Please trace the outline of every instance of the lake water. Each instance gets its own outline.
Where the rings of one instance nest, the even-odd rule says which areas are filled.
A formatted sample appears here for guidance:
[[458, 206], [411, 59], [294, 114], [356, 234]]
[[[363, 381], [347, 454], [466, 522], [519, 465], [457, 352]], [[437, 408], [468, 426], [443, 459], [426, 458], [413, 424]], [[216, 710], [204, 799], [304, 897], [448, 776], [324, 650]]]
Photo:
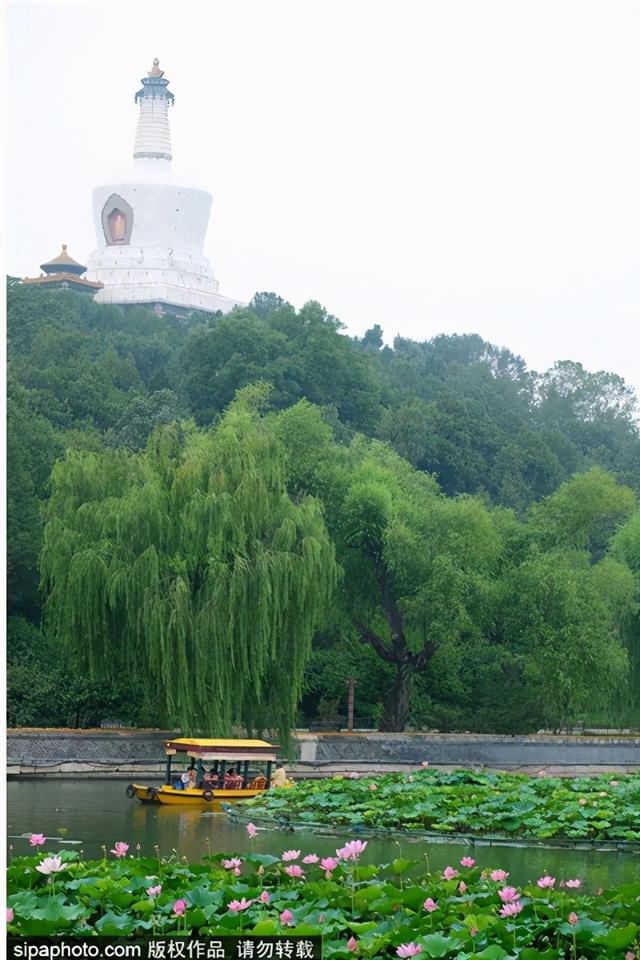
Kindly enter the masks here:
[[[110, 851], [116, 841], [127, 841], [134, 856], [140, 844], [140, 855], [155, 856], [157, 846], [162, 857], [186, 857], [189, 862], [197, 861], [208, 852], [249, 853], [252, 847], [244, 826], [233, 822], [225, 813], [142, 804], [125, 796], [126, 780], [80, 780], [39, 778], [14, 780], [8, 783], [8, 843], [14, 856], [32, 853], [26, 834], [43, 833], [48, 839], [45, 849], [52, 853], [62, 848], [81, 850], [84, 858], [101, 857], [103, 844]], [[442, 870], [447, 865], [457, 866], [462, 856], [473, 856], [482, 868], [501, 868], [509, 871], [511, 881], [521, 884], [548, 872], [559, 880], [579, 877], [590, 890], [636, 879], [640, 870], [640, 855], [636, 853], [492, 846], [403, 840], [399, 846], [395, 841], [370, 839], [361, 862], [386, 862], [400, 855], [413, 859], [425, 859], [432, 871]], [[260, 829], [253, 846], [255, 852], [280, 855], [282, 851], [293, 848], [323, 856], [331, 855], [344, 840], [353, 838], [346, 827], [343, 836], [324, 836], [308, 831], [284, 832], [277, 829]]]

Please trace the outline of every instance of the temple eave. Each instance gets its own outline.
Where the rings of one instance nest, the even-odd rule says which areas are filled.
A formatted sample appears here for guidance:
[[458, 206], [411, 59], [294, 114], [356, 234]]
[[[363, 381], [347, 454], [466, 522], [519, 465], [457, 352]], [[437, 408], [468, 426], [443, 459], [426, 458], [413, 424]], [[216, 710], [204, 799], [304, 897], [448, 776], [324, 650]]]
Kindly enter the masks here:
[[25, 285], [38, 285], [52, 287], [59, 286], [63, 286], [90, 291], [100, 291], [105, 285], [99, 281], [92, 281], [82, 278], [75, 274], [62, 272], [55, 274], [50, 274], [42, 277], [32, 278], [23, 278], [21, 282]]

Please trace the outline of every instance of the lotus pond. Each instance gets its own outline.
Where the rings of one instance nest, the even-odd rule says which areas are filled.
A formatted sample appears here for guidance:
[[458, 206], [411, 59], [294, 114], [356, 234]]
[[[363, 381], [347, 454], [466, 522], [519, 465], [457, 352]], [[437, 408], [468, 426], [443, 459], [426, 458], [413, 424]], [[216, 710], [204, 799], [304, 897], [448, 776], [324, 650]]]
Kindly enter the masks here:
[[[120, 840], [99, 860], [83, 861], [77, 852], [42, 853], [14, 859], [8, 870], [8, 932], [13, 935], [95, 935], [174, 934], [183, 935], [260, 934], [322, 935], [324, 957], [431, 957], [542, 960], [557, 958], [636, 958], [640, 925], [640, 881], [589, 894], [583, 893], [580, 878], [543, 876], [525, 885], [513, 885], [507, 872], [498, 867], [481, 869], [470, 856], [436, 874], [427, 871], [423, 862], [402, 857], [385, 864], [361, 864], [367, 841], [353, 840], [336, 849], [332, 857], [302, 856], [300, 849], [283, 850], [279, 856], [253, 853], [242, 857], [207, 855], [200, 864], [131, 855], [129, 846]], [[34, 835], [34, 850], [45, 847], [44, 837]]]
[[446, 834], [494, 836], [515, 839], [543, 839], [637, 843], [640, 839], [640, 775], [585, 777], [568, 779], [538, 778], [515, 774], [493, 774], [461, 770], [448, 773], [426, 769], [413, 774], [388, 774], [377, 778], [350, 776], [303, 782], [288, 790], [270, 792], [241, 805], [252, 819], [261, 818], [310, 824], [329, 824], [362, 829], [418, 831]]
[[[438, 843], [408, 833], [400, 842], [388, 837], [366, 837], [357, 819], [344, 825], [340, 836], [304, 824], [293, 832], [272, 829], [277, 810], [268, 814], [272, 825], [256, 830], [223, 814], [149, 806], [126, 800], [123, 781], [38, 780], [9, 782], [8, 931], [14, 935], [85, 935], [271, 933], [322, 934], [325, 957], [390, 957], [416, 955], [431, 957], [541, 960], [564, 957], [637, 959], [640, 928], [640, 856], [633, 852], [489, 846], [478, 836], [465, 844], [443, 835]], [[314, 787], [338, 797], [355, 788], [369, 800], [400, 780], [398, 776], [374, 780], [309, 782], [267, 798], [293, 804]], [[602, 784], [605, 793], [620, 786], [627, 801], [635, 778], [619, 778], [618, 785]], [[405, 786], [428, 781], [432, 774], [419, 774]], [[35, 846], [31, 844], [32, 831], [43, 831]], [[574, 793], [580, 798], [593, 780]]]

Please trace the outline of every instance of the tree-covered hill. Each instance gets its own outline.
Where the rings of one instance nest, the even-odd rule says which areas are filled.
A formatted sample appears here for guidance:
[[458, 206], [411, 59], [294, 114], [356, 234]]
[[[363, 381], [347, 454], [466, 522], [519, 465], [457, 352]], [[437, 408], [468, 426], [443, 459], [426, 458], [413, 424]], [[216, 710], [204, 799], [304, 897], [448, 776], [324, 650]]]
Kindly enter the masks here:
[[[8, 288], [8, 534], [10, 723], [96, 722], [108, 711], [141, 721], [148, 707], [142, 677], [89, 681], [54, 614], [55, 588], [45, 617], [38, 565], [45, 523], [58, 520], [49, 498], [77, 458], [95, 457], [98, 465], [120, 450], [134, 463], [161, 428], [177, 423], [186, 445], [201, 442], [243, 388], [261, 381], [268, 385], [249, 395], [257, 430], [268, 433], [288, 466], [285, 480], [292, 507], [309, 494], [318, 500], [342, 570], [337, 596], [316, 632], [301, 703], [306, 715], [339, 713], [344, 706], [346, 675], [359, 676], [358, 712], [392, 726], [412, 721], [446, 728], [529, 729], [541, 723], [633, 718], [639, 714], [638, 523], [636, 497], [640, 492], [640, 436], [634, 392], [615, 374], [589, 372], [567, 360], [540, 374], [528, 370], [522, 359], [473, 335], [436, 337], [421, 343], [399, 338], [387, 348], [376, 325], [360, 339], [346, 336], [338, 320], [313, 301], [298, 311], [274, 294], [258, 294], [249, 306], [225, 316], [194, 316], [185, 321], [150, 310], [98, 306], [80, 293], [36, 290], [11, 281]], [[37, 698], [38, 646], [65, 678], [64, 697]], [[87, 487], [79, 502], [111, 495]], [[380, 690], [396, 691], [385, 703]]]

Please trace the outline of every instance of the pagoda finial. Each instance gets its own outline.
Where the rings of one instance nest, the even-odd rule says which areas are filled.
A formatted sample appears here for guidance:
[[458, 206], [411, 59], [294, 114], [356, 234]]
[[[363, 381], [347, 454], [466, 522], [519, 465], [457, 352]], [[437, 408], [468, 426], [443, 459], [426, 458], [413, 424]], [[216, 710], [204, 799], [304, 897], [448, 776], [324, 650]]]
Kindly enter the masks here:
[[155, 58], [153, 61], [153, 65], [151, 71], [148, 72], [148, 76], [153, 78], [158, 77], [158, 78], [163, 76], [164, 73], [165, 72], [159, 69], [159, 59]]

